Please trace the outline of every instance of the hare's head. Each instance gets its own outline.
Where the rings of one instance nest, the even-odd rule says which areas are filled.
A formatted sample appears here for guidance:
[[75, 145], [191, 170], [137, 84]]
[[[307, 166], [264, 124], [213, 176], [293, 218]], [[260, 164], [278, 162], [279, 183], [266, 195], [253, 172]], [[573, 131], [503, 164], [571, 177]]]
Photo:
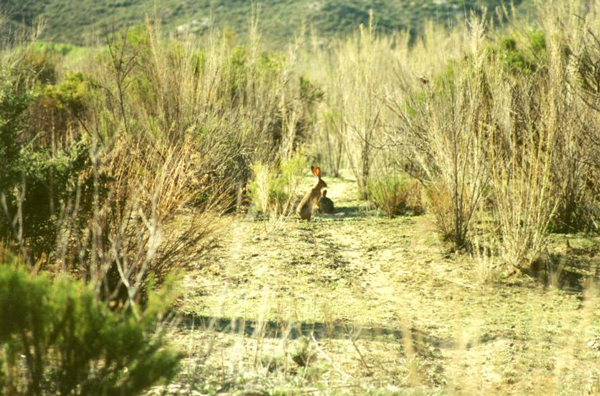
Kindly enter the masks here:
[[315, 188], [321, 190], [325, 188], [327, 188], [327, 184], [321, 178], [322, 173], [319, 167], [311, 166], [311, 170], [313, 174], [317, 179], [317, 184], [316, 182]]

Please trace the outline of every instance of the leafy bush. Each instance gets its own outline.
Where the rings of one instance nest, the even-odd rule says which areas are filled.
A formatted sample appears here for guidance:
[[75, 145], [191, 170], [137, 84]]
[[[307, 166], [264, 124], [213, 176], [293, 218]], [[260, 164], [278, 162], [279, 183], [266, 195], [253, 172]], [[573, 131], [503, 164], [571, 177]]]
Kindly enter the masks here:
[[498, 38], [496, 44], [488, 47], [488, 54], [495, 55], [499, 64], [503, 66], [506, 71], [512, 72], [517, 71], [529, 75], [536, 71], [541, 64], [541, 62], [546, 60], [546, 43], [544, 33], [537, 30], [532, 30], [527, 32], [526, 36], [519, 40], [515, 36], [509, 35], [503, 35]]
[[378, 208], [384, 211], [389, 218], [393, 218], [397, 215], [411, 214], [416, 215], [422, 214], [424, 210], [421, 197], [422, 190], [419, 182], [402, 173], [392, 175], [369, 181], [368, 186], [370, 201]]
[[[0, 234], [4, 239], [13, 238], [24, 247], [29, 259], [35, 263], [42, 253], [48, 254], [54, 247], [58, 230], [54, 221], [60, 204], [76, 192], [76, 187], [85, 184], [86, 178], [81, 176], [89, 167], [88, 147], [78, 140], [60, 135], [71, 135], [65, 118], [82, 109], [86, 88], [81, 73], [68, 77], [64, 82], [54, 85], [39, 85], [47, 80], [34, 84], [30, 83], [39, 78], [39, 70], [27, 68], [33, 50], [22, 54], [17, 51], [6, 54], [0, 60], [0, 74], [3, 80], [0, 89], [0, 155], [5, 162], [0, 169]], [[83, 213], [89, 201], [84, 193], [81, 209]], [[25, 68], [13, 68], [10, 64], [23, 64]]]
[[45, 275], [31, 275], [10, 264], [0, 266], [0, 381], [0, 393], [12, 395], [136, 395], [160, 381], [169, 381], [175, 376], [181, 356], [174, 350], [168, 347], [161, 333], [156, 331], [157, 320], [174, 296], [172, 286], [151, 297], [146, 308], [112, 312], [103, 304], [98, 302], [92, 289], [63, 276], [51, 282]]
[[0, 64], [0, 157], [3, 163], [0, 169], [0, 195], [11, 189], [19, 180], [18, 166], [20, 149], [19, 136], [23, 129], [21, 117], [27, 109], [34, 96], [33, 92], [25, 87], [23, 82], [20, 76], [16, 76], [9, 70], [3, 68], [4, 65]]
[[32, 150], [28, 148], [21, 149], [19, 168], [22, 184], [15, 188], [12, 194], [8, 194], [8, 219], [14, 218], [18, 213], [19, 207], [22, 213], [19, 226], [22, 230], [21, 240], [17, 241], [27, 246], [28, 258], [33, 262], [37, 261], [41, 256], [54, 250], [60, 225], [57, 219], [61, 205], [74, 199], [79, 194], [80, 204], [78, 218], [82, 218], [91, 214], [93, 186], [92, 185], [92, 176], [88, 171], [90, 164], [87, 145], [79, 142], [64, 150], [58, 150], [53, 154], [48, 150]]
[[50, 99], [54, 99], [56, 102], [56, 107], [60, 109], [65, 109], [75, 115], [79, 114], [84, 110], [87, 97], [89, 96], [90, 89], [90, 85], [83, 73], [79, 72], [78, 73], [68, 74], [60, 83], [53, 85], [49, 85], [45, 87], [44, 96]]

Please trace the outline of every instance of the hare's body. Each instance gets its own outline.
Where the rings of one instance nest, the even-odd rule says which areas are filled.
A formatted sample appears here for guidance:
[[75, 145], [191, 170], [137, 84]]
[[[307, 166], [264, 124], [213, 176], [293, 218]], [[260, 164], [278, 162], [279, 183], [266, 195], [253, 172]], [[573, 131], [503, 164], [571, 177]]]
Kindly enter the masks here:
[[321, 171], [319, 167], [311, 167], [312, 172], [317, 178], [317, 182], [315, 186], [310, 190], [306, 194], [301, 201], [298, 206], [296, 212], [299, 218], [305, 220], [310, 220], [313, 210], [314, 205], [318, 205], [318, 203], [322, 195], [321, 191], [328, 186], [321, 178]]
[[327, 192], [327, 190], [323, 190], [322, 195], [318, 202], [319, 213], [331, 214], [334, 213], [334, 204], [332, 200], [326, 196]]

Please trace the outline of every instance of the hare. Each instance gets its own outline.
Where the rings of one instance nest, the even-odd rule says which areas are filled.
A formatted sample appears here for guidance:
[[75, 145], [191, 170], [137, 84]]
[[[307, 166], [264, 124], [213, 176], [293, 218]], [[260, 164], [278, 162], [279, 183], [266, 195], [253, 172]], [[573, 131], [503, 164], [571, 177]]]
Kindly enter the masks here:
[[311, 170], [313, 174], [317, 179], [317, 183], [312, 189], [308, 191], [299, 204], [297, 208], [296, 212], [299, 218], [305, 220], [310, 220], [311, 216], [312, 216], [313, 206], [318, 203], [318, 202], [321, 197], [321, 191], [325, 188], [327, 188], [327, 184], [321, 178], [321, 171], [319, 167], [311, 166]]
[[324, 213], [326, 214], [330, 214], [334, 213], [334, 204], [332, 200], [326, 196], [327, 192], [327, 190], [323, 190], [322, 195], [318, 202], [318, 212], [322, 214]]

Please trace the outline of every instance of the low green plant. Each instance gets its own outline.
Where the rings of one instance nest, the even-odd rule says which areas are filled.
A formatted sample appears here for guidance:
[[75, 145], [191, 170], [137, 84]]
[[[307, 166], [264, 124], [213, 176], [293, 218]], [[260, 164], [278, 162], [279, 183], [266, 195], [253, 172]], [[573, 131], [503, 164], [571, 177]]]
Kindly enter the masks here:
[[497, 39], [496, 43], [488, 48], [488, 54], [497, 56], [497, 61], [506, 71], [524, 73], [522, 74], [530, 75], [537, 70], [540, 65], [538, 63], [544, 61], [546, 57], [546, 45], [544, 33], [537, 30], [530, 30], [525, 37], [518, 41], [515, 36], [509, 35], [505, 35], [501, 36]]
[[315, 361], [316, 357], [316, 353], [311, 350], [310, 343], [306, 337], [301, 337], [296, 341], [293, 349], [291, 355], [292, 360], [298, 367], [307, 368]]
[[145, 308], [133, 307], [129, 309], [112, 311], [97, 299], [93, 289], [63, 276], [51, 281], [46, 275], [32, 275], [15, 265], [17, 261], [9, 258], [7, 263], [0, 265], [0, 371], [0, 394], [13, 395], [137, 395], [157, 383], [170, 380], [176, 375], [181, 355], [166, 344], [161, 331], [157, 331], [158, 320], [175, 296], [172, 282], [160, 291], [151, 295]]
[[404, 215], [409, 214], [418, 215], [423, 213], [424, 209], [421, 198], [422, 190], [421, 186], [418, 181], [411, 178], [407, 175], [403, 174], [393, 174], [369, 181], [368, 186], [370, 201], [378, 208], [384, 211], [390, 219], [398, 215]]
[[297, 155], [289, 159], [283, 160], [277, 166], [269, 166], [260, 162], [252, 165], [253, 178], [248, 187], [248, 193], [256, 209], [260, 212], [267, 214], [290, 214], [293, 209], [299, 189], [300, 184], [306, 167], [306, 158], [300, 155]]

